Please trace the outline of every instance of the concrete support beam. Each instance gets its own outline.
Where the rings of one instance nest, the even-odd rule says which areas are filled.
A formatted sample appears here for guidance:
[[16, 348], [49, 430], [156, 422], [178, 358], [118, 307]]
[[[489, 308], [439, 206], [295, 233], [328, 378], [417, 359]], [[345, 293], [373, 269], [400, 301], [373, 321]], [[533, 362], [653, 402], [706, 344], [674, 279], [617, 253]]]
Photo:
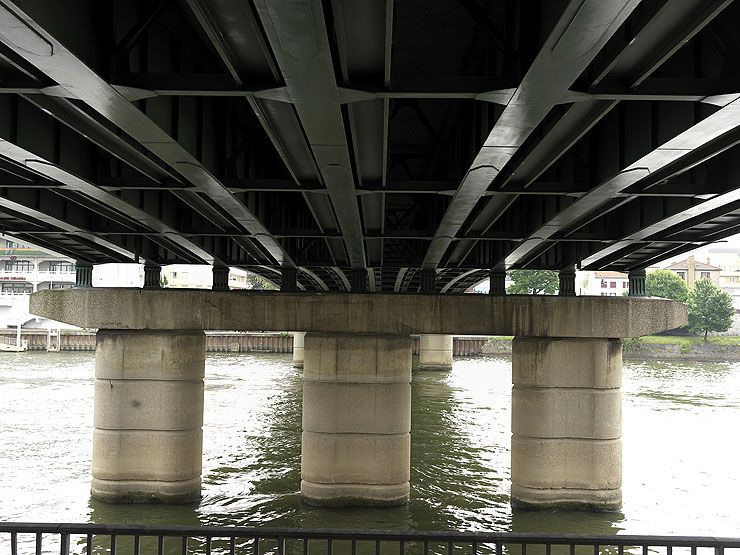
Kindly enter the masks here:
[[197, 500], [201, 494], [202, 435], [205, 347], [205, 334], [201, 331], [178, 331], [118, 330], [102, 329], [97, 332], [94, 415], [92, 497], [114, 503], [156, 502], [171, 503], [185, 503]]
[[403, 335], [308, 334], [305, 338], [301, 488], [301, 497], [309, 504], [327, 506], [398, 505], [408, 501], [410, 489], [411, 369], [411, 337]]
[[512, 505], [530, 508], [561, 508], [603, 510], [618, 510], [621, 505], [622, 461], [621, 446], [621, 372], [622, 364], [621, 341], [617, 339], [553, 339], [516, 337], [513, 344], [512, 433], [511, 451]]
[[306, 333], [304, 332], [292, 332], [293, 340], [293, 367], [298, 368], [303, 368], [304, 364], [304, 344]]
[[448, 371], [452, 369], [453, 359], [453, 335], [420, 335], [419, 358], [419, 368], [423, 370], [437, 370]]
[[669, 300], [629, 297], [592, 297], [530, 296], [382, 294], [336, 293], [290, 293], [270, 291], [234, 291], [224, 292], [205, 290], [88, 288], [39, 291], [31, 295], [30, 310], [32, 314], [83, 327], [108, 329], [213, 330], [284, 330], [331, 333], [503, 335], [537, 337], [586, 337], [621, 338], [648, 335], [686, 325], [688, 312], [684, 304]]

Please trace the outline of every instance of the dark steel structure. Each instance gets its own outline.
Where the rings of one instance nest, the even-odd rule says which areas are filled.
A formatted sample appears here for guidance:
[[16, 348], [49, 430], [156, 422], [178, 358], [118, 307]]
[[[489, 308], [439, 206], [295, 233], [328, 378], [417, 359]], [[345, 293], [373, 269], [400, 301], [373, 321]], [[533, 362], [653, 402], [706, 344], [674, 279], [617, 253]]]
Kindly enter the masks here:
[[639, 270], [652, 263], [740, 231], [740, 3], [727, 0], [13, 0], [0, 0], [0, 230], [88, 263], [145, 260], [151, 266], [180, 262], [244, 267], [292, 290], [460, 292], [493, 273], [512, 268]]
[[388, 531], [275, 528], [156, 526], [81, 524], [0, 523], [0, 542], [10, 542], [10, 555], [17, 555], [19, 547], [34, 547], [37, 554], [45, 552], [44, 547], [52, 544], [61, 555], [73, 553], [146, 553], [218, 554], [284, 555], [293, 553], [307, 555], [357, 554], [394, 555], [451, 555], [455, 553], [472, 555], [487, 553], [525, 555], [645, 555], [659, 551], [671, 555], [674, 548], [696, 555], [699, 550], [719, 555], [740, 549], [740, 538], [728, 538], [672, 536], [637, 536], [633, 535], [597, 536], [479, 532]]

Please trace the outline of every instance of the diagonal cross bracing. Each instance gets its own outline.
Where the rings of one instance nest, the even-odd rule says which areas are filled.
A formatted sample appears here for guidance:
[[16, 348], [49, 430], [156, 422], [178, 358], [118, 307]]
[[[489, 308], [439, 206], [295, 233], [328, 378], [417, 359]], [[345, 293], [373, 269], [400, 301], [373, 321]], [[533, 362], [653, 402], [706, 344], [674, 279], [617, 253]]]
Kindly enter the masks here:
[[[730, 4], [732, 0], [669, 0], [611, 62], [594, 81], [594, 86], [605, 80], [616, 81], [634, 88], [644, 82], [661, 63], [689, 40]], [[531, 150], [516, 167], [509, 167], [507, 175], [499, 177], [500, 187], [513, 186], [526, 188], [556, 161], [611, 110], [621, 99], [591, 99], [575, 103], [568, 111]], [[489, 200], [467, 230], [470, 234], [484, 234], [517, 198], [513, 196], [505, 200], [493, 199]], [[451, 257], [451, 261], [460, 263], [473, 246], [474, 241], [460, 241]]]
[[105, 191], [83, 179], [70, 173], [37, 155], [0, 138], [0, 156], [10, 159], [45, 177], [63, 184], [67, 189], [77, 192], [98, 202], [138, 222], [144, 227], [150, 229], [158, 235], [162, 235], [195, 258], [211, 264], [214, 258], [207, 252], [172, 228], [138, 208], [118, 197]]
[[[542, 246], [544, 240], [548, 239], [579, 222], [588, 215], [596, 211], [619, 193], [651, 174], [669, 167], [678, 168], [686, 167], [694, 164], [692, 153], [740, 127], [740, 100], [739, 98], [641, 158], [614, 176], [593, 189], [571, 205], [557, 214], [506, 257], [505, 264], [507, 268], [526, 261]], [[715, 155], [725, 148], [723, 143], [721, 148], [715, 151]]]
[[170, 165], [177, 173], [194, 185], [197, 190], [208, 196], [249, 232], [279, 265], [293, 266], [292, 260], [259, 220], [192, 155], [83, 62], [9, 0], [1, 0], [0, 5], [0, 41], [17, 55], [54, 81], [74, 97], [82, 101], [137, 141], [148, 150]]
[[639, 3], [639, 0], [615, 0], [607, 2], [596, 0], [572, 0], [568, 4], [561, 17], [495, 125], [462, 181], [439, 225], [422, 264], [423, 268], [437, 268], [450, 244], [491, 183], [532, 132], [554, 106], [559, 103], [569, 88]]
[[274, 2], [267, 0], [256, 0], [255, 5], [299, 118], [334, 208], [347, 252], [350, 265], [354, 268], [365, 268], [366, 260], [361, 221], [355, 190], [355, 183], [337, 86], [322, 5], [319, 0], [294, 0], [290, 2]]

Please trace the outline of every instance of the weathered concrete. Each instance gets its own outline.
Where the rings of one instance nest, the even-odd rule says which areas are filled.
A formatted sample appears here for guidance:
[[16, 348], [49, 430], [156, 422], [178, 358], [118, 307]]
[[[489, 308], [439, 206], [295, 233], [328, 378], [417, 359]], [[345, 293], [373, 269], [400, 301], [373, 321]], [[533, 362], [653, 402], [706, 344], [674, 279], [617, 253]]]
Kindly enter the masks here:
[[453, 359], [453, 335], [420, 335], [419, 356], [419, 368], [426, 370], [435, 370], [448, 371], [452, 369]]
[[512, 439], [511, 449], [512, 505], [533, 508], [584, 508], [600, 510], [617, 510], [621, 505], [621, 342], [617, 339], [559, 339], [515, 338], [513, 342]]
[[97, 334], [94, 415], [92, 496], [100, 500], [117, 503], [146, 502], [184, 503], [200, 499], [201, 489], [202, 430], [203, 410], [203, 382], [205, 358], [205, 334], [201, 331], [161, 332], [101, 329]]
[[411, 340], [409, 336], [387, 335], [309, 334], [305, 338], [301, 488], [301, 496], [307, 503], [326, 506], [379, 505], [397, 505], [408, 501], [410, 488], [411, 370]]
[[40, 291], [31, 296], [30, 311], [34, 314], [82, 327], [112, 329], [286, 330], [329, 333], [356, 333], [502, 335], [544, 337], [593, 337], [612, 338], [637, 337], [687, 325], [686, 306], [675, 301], [632, 297], [581, 297], [393, 294], [301, 293], [164, 289], [160, 290], [88, 288]]
[[304, 364], [304, 340], [306, 333], [304, 332], [293, 332], [293, 348], [292, 355], [293, 366], [296, 368], [303, 368]]

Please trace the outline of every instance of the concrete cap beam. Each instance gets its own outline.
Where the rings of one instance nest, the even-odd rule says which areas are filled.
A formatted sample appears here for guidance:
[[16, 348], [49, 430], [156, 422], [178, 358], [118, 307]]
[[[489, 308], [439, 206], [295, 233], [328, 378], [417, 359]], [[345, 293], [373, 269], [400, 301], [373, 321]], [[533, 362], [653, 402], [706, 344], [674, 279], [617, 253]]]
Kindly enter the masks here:
[[540, 337], [583, 337], [606, 338], [639, 337], [687, 325], [687, 308], [681, 303], [662, 299], [627, 297], [592, 297], [453, 295], [395, 294], [309, 293], [153, 289], [92, 288], [38, 291], [31, 296], [30, 311], [35, 315], [86, 328], [173, 330], [284, 330], [331, 333], [432, 334], [505, 335]]

